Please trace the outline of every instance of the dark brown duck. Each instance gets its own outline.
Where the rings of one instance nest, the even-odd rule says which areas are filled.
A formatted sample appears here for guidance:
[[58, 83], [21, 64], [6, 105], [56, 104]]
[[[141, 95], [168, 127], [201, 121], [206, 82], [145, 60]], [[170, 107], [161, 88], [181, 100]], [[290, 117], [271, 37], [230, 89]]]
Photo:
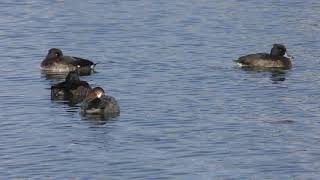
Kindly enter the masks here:
[[52, 86], [51, 87], [51, 99], [55, 100], [58, 99], [63, 99], [73, 101], [74, 103], [78, 103], [83, 101], [87, 96], [89, 93], [91, 89], [90, 85], [85, 81], [81, 81], [77, 72], [75, 71], [71, 71], [67, 76], [64, 82], [59, 83]]
[[53, 48], [49, 50], [47, 55], [45, 59], [41, 62], [40, 68], [44, 71], [49, 72], [60, 73], [73, 71], [78, 70], [79, 72], [88, 73], [94, 70], [96, 64], [89, 60], [77, 57], [68, 56], [64, 56], [61, 50], [56, 48]]
[[92, 89], [86, 98], [83, 102], [81, 106], [81, 110], [82, 114], [86, 115], [87, 114], [97, 114], [107, 116], [112, 116], [117, 115], [120, 113], [120, 109], [118, 104], [115, 98], [111, 96], [106, 95], [104, 90], [100, 87], [95, 87], [97, 88]]
[[279, 68], [288, 69], [292, 67], [292, 65], [291, 61], [292, 57], [287, 54], [286, 51], [287, 51], [285, 46], [281, 44], [274, 44], [269, 55], [268, 53], [263, 53], [251, 54], [244, 56], [240, 57], [239, 59], [235, 61], [240, 67], [247, 67], [266, 68]]

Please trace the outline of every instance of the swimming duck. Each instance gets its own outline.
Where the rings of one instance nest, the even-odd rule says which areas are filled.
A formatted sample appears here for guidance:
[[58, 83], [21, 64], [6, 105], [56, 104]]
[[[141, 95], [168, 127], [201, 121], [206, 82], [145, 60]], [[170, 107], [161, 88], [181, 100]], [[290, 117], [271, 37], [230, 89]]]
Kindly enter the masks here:
[[86, 114], [91, 114], [110, 115], [117, 115], [120, 113], [120, 109], [118, 104], [115, 98], [111, 96], [106, 95], [104, 90], [100, 87], [95, 87], [90, 91], [88, 95], [83, 102], [81, 106], [81, 113], [85, 115]]
[[291, 61], [292, 57], [287, 54], [286, 51], [287, 51], [285, 46], [281, 44], [273, 44], [270, 54], [266, 53], [261, 53], [251, 54], [244, 56], [240, 57], [239, 59], [235, 61], [240, 67], [248, 67], [267, 68], [279, 68], [288, 69], [292, 67], [292, 65]]
[[86, 98], [89, 93], [91, 89], [90, 85], [85, 81], [81, 81], [79, 78], [78, 72], [74, 71], [71, 71], [67, 76], [64, 82], [59, 83], [52, 86], [51, 87], [51, 99], [62, 99], [71, 100], [75, 103], [77, 103], [81, 102]]
[[64, 56], [61, 50], [56, 48], [53, 48], [49, 50], [47, 55], [45, 59], [41, 62], [40, 68], [44, 71], [49, 72], [60, 73], [73, 71], [78, 70], [80, 74], [81, 73], [89, 74], [90, 72], [94, 70], [96, 64], [95, 64], [89, 60], [77, 57], [68, 56]]

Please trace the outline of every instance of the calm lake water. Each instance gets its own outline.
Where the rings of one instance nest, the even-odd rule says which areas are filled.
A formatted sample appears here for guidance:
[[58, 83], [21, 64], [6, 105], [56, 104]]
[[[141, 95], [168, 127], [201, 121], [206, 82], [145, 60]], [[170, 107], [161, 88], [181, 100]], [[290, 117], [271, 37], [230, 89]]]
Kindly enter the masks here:
[[[320, 53], [320, 4], [319, 0], [301, 1], [261, 1], [245, 0], [212, 1], [202, 0], [178, 1], [135, 0], [119, 1], [93, 0], [89, 1], [39, 0], [26, 1], [2, 0], [0, 4], [0, 49], [1, 53], [0, 74], [0, 179], [185, 179], [320, 179]], [[121, 115], [108, 121], [80, 116], [78, 106], [71, 107], [64, 101], [50, 101], [50, 86], [62, 80], [49, 78], [40, 72], [39, 65], [51, 47], [61, 48], [66, 54], [90, 59], [97, 63], [97, 73], [81, 78], [94, 86], [101, 86], [111, 95], [118, 99], [121, 109]], [[240, 69], [232, 62], [238, 57], [253, 52], [268, 52], [274, 43], [286, 44], [289, 53], [295, 57], [292, 70], [274, 72], [259, 72]]]

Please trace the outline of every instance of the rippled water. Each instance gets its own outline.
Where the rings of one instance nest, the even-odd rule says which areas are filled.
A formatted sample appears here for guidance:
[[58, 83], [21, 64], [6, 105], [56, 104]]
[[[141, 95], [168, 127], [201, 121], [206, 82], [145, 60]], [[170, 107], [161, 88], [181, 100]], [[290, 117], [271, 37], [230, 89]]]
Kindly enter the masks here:
[[[87, 179], [318, 179], [320, 175], [320, 107], [319, 102], [320, 72], [320, 35], [320, 2], [315, 0], [305, 1], [208, 1], [204, 0], [176, 1], [105, 1], [101, 0], [83, 1], [66, 1], [62, 0], [38, 1], [3, 0], [0, 4], [0, 58], [0, 118], [0, 179], [60, 179], [64, 178]], [[50, 85], [61, 81], [49, 78], [40, 72], [39, 64], [51, 47], [61, 48], [65, 54], [87, 58], [99, 63], [95, 75], [81, 77], [94, 86], [100, 86], [119, 100], [122, 115], [107, 121], [81, 117], [78, 106], [70, 107], [65, 102], [50, 101]], [[238, 57], [253, 52], [269, 52], [273, 43], [284, 43], [291, 54], [295, 56], [293, 69], [279, 72], [262, 72], [241, 70], [231, 61]]]

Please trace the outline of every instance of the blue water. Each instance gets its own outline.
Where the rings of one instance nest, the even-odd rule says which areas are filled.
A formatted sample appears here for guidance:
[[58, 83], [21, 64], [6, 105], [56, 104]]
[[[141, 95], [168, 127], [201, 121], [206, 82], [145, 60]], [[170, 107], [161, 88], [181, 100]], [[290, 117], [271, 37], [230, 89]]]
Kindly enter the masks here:
[[[93, 0], [89, 1], [39, 0], [26, 1], [4, 0], [0, 2], [0, 110], [0, 179], [185, 179], [320, 179], [320, 74], [320, 24], [320, 2], [316, 0], [270, 1], [237, 0], [219, 1], [194, 0], [186, 1], [147, 1], [139, 0], [115, 1]], [[69, 107], [67, 103], [50, 100], [50, 86], [62, 80], [49, 78], [40, 72], [39, 65], [51, 47], [61, 48], [64, 54], [86, 58], [98, 62], [97, 73], [81, 78], [94, 86], [100, 86], [117, 99], [121, 108], [120, 116], [107, 121], [80, 116], [78, 106]], [[283, 43], [294, 58], [292, 70], [276, 72], [247, 71], [236, 67], [232, 61], [245, 54], [257, 52], [269, 52], [273, 43]]]

